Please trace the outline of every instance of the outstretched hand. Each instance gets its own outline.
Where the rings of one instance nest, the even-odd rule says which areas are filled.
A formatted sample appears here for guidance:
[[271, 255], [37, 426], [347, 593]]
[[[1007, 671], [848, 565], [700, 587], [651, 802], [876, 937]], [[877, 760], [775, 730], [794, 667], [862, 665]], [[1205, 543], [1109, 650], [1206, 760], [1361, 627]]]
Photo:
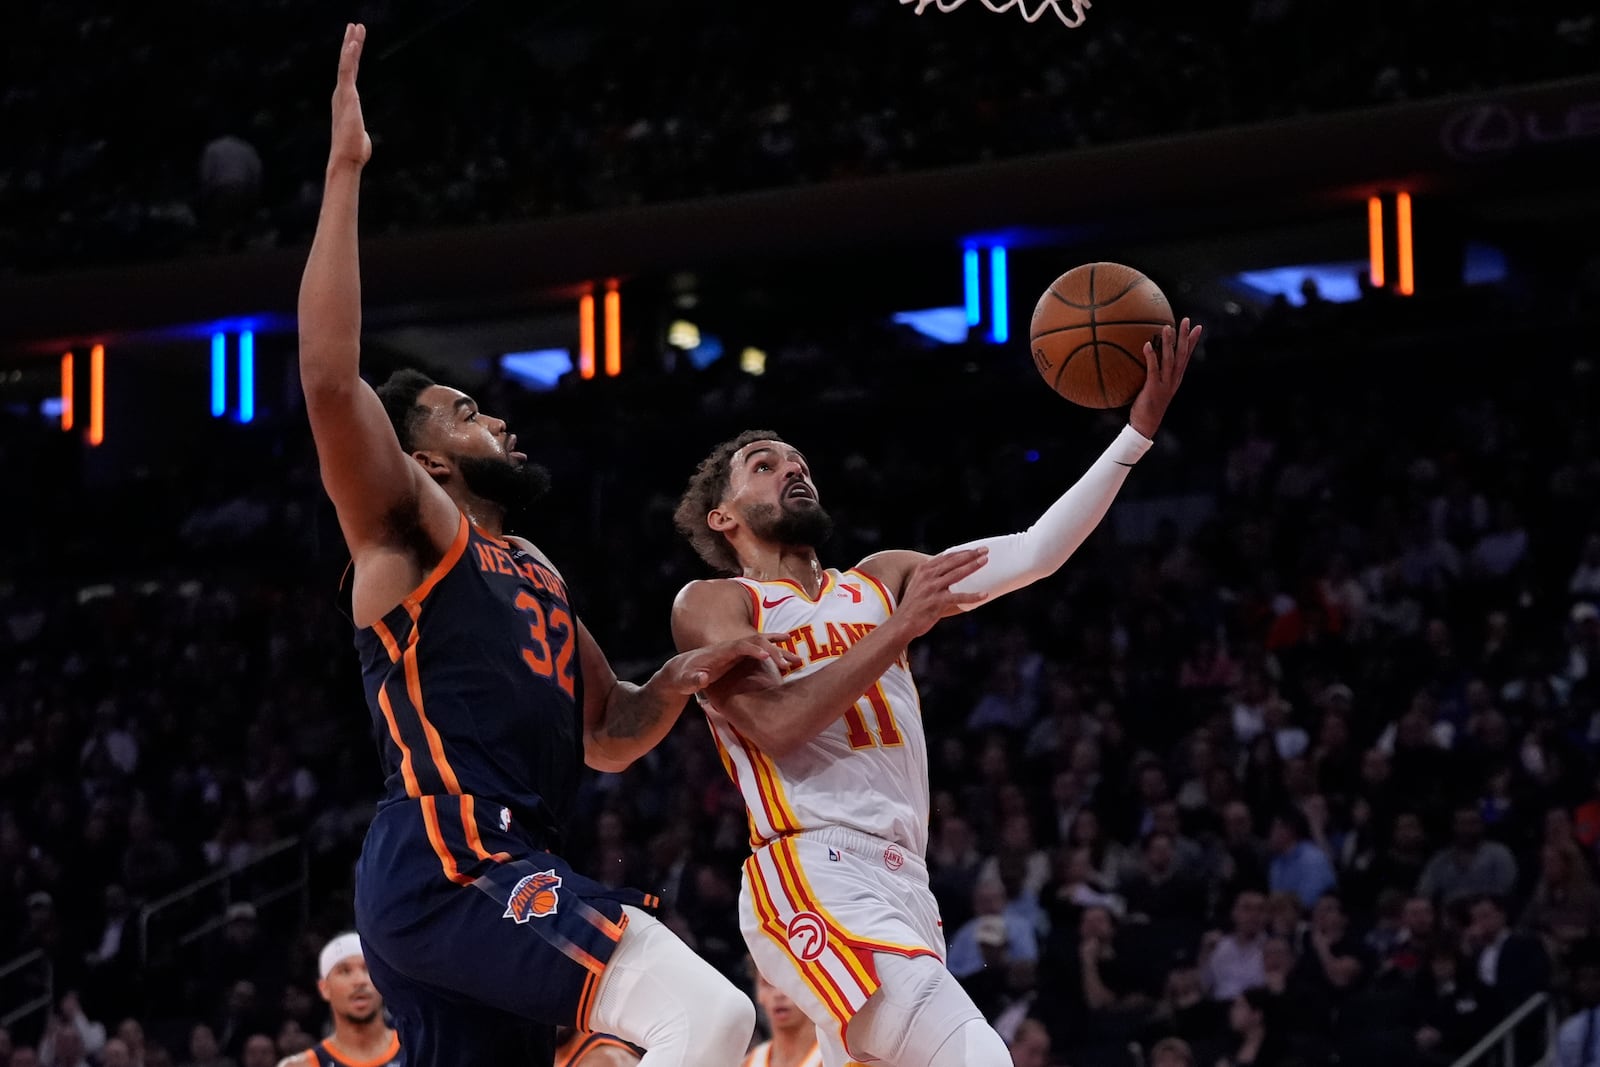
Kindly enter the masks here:
[[1130, 425], [1144, 437], [1153, 439], [1172, 399], [1181, 383], [1189, 362], [1202, 334], [1202, 327], [1196, 324], [1191, 328], [1190, 320], [1186, 316], [1176, 329], [1170, 326], [1162, 327], [1159, 351], [1154, 342], [1145, 342], [1144, 358], [1147, 375], [1145, 384], [1134, 401], [1129, 418]]
[[698, 693], [736, 667], [749, 660], [770, 661], [780, 670], [797, 667], [804, 661], [777, 643], [785, 634], [754, 634], [749, 636], [713, 644], [675, 656], [664, 665], [656, 682], [669, 690], [688, 696]]
[[342, 165], [360, 169], [370, 159], [372, 148], [371, 140], [365, 128], [360, 99], [356, 83], [366, 32], [363, 24], [349, 24], [346, 29], [339, 60], [337, 83], [332, 100], [332, 137], [329, 162], [330, 169]]
[[980, 570], [988, 561], [988, 547], [980, 547], [946, 552], [923, 560], [911, 573], [893, 617], [910, 628], [909, 638], [920, 637], [942, 618], [956, 614], [982, 601], [987, 595], [981, 592], [956, 593], [951, 587]]

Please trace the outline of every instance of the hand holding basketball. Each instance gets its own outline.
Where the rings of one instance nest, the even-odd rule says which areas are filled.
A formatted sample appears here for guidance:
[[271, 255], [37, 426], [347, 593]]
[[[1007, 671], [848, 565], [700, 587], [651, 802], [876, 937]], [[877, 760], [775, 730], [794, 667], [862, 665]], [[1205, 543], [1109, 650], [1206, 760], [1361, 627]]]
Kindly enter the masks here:
[[1172, 326], [1164, 326], [1160, 333], [1160, 347], [1159, 352], [1152, 341], [1144, 344], [1145, 384], [1135, 399], [1129, 417], [1129, 424], [1144, 437], [1153, 439], [1171, 401], [1181, 383], [1190, 359], [1202, 333], [1202, 326], [1192, 325], [1186, 316], [1175, 330]]
[[340, 54], [337, 83], [332, 100], [332, 139], [329, 162], [330, 169], [342, 165], [361, 169], [371, 157], [372, 144], [365, 127], [356, 81], [366, 34], [364, 24], [348, 24]]

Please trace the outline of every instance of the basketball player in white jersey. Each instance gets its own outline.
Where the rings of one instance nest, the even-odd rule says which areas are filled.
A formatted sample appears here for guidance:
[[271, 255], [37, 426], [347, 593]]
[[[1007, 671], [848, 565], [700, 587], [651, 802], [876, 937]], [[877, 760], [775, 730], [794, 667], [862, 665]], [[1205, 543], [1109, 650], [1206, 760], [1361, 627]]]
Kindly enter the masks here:
[[742, 1067], [823, 1067], [817, 1027], [798, 1008], [791, 999], [756, 969], [756, 1000], [771, 1032], [771, 1037], [753, 1048], [744, 1061]]
[[[1010, 1067], [1008, 1049], [943, 965], [945, 942], [924, 859], [929, 819], [928, 763], [919, 701], [906, 656], [906, 645], [940, 620], [1057, 571], [1102, 519], [1133, 465], [1148, 450], [1201, 334], [1186, 321], [1146, 348], [1147, 381], [1130, 410], [1129, 424], [1089, 470], [1025, 532], [971, 543], [932, 557], [914, 551], [880, 551], [845, 572], [821, 567], [815, 549], [831, 527], [801, 452], [766, 431], [748, 432], [716, 448], [697, 470], [676, 512], [677, 525], [707, 562], [734, 577], [691, 583], [678, 595], [672, 618], [676, 644], [685, 649], [755, 633], [785, 633], [784, 645], [806, 662], [785, 668], [781, 686], [748, 670], [726, 676], [700, 694], [722, 761], [747, 801], [753, 853], [745, 865], [740, 904], [742, 931], [757, 967], [816, 1023], [825, 1067], [841, 1067], [853, 1057], [903, 1067]], [[938, 462], [935, 443], [929, 442], [928, 463]]]

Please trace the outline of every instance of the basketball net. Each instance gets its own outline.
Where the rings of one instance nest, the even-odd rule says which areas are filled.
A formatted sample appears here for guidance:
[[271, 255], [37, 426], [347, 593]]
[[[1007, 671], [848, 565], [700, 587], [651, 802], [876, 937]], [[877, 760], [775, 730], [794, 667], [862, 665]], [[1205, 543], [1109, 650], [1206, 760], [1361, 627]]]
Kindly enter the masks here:
[[[1054, 13], [1066, 27], [1075, 28], [1083, 24], [1087, 11], [1092, 5], [1092, 0], [1040, 0], [1030, 12], [1027, 0], [980, 0], [990, 10], [1000, 14], [1015, 7], [1029, 24], [1036, 22], [1048, 11]], [[921, 15], [930, 6], [941, 12], [950, 12], [961, 6], [967, 0], [898, 0], [902, 5], [915, 4], [915, 14]]]

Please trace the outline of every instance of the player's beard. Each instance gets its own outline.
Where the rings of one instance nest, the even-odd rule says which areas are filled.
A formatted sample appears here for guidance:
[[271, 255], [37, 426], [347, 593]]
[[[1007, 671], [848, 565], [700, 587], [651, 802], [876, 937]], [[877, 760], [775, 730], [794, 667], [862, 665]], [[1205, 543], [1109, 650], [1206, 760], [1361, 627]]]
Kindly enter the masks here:
[[811, 503], [807, 507], [793, 508], [785, 504], [756, 504], [746, 510], [745, 519], [752, 532], [766, 542], [787, 545], [797, 545], [815, 548], [826, 541], [833, 529], [833, 521], [820, 504]]
[[467, 490], [482, 499], [499, 506], [504, 510], [508, 526], [526, 515], [533, 505], [549, 491], [551, 484], [550, 472], [540, 465], [526, 461], [520, 464], [508, 459], [489, 457], [456, 457], [455, 461]]
[[350, 1012], [341, 1013], [346, 1022], [358, 1026], [366, 1025], [378, 1019], [382, 1009], [376, 1008], [363, 1014], [357, 1014]]

